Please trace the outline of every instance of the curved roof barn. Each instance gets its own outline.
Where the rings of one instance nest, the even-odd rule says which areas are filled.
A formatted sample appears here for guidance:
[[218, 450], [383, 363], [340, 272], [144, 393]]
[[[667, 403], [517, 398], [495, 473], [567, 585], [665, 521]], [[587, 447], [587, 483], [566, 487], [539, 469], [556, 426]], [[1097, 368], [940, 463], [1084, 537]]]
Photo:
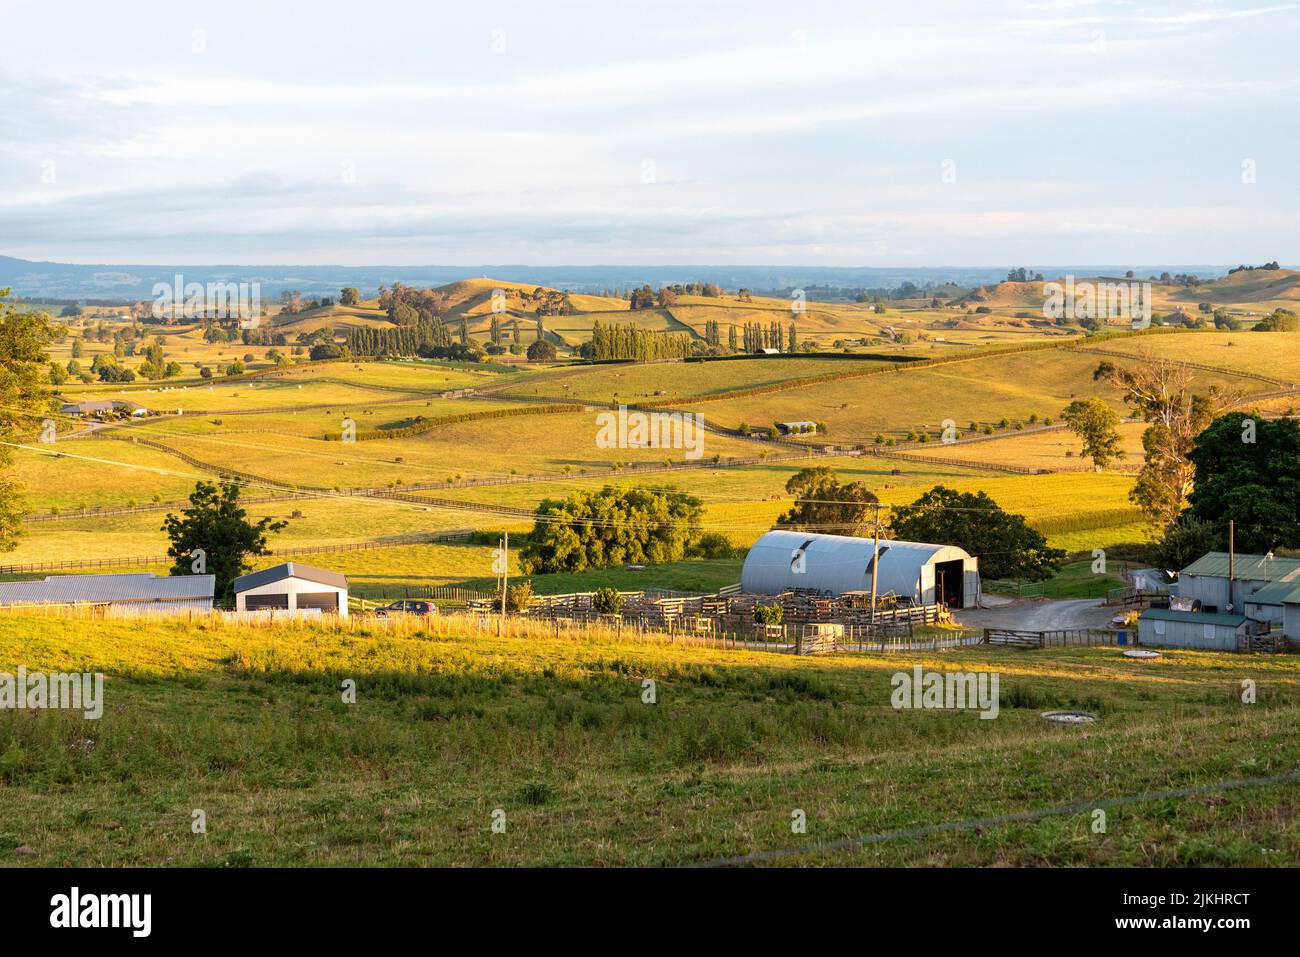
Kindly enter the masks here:
[[[762, 535], [749, 550], [742, 570], [742, 589], [748, 593], [775, 594], [792, 589], [809, 589], [833, 595], [870, 591], [873, 541], [869, 538], [775, 530]], [[979, 596], [978, 561], [963, 549], [954, 546], [881, 539], [875, 589], [882, 596], [890, 593], [925, 603], [935, 602], [937, 585], [941, 585], [945, 602], [956, 607], [973, 607]]]

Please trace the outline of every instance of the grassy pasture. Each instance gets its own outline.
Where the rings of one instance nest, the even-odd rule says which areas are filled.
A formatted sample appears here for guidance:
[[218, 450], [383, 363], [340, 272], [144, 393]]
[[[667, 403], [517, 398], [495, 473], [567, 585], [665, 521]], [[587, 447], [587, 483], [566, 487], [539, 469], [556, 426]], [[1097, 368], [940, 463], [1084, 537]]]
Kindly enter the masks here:
[[[1009, 355], [997, 355], [927, 368], [907, 369], [762, 395], [719, 400], [698, 406], [711, 420], [732, 428], [741, 422], [765, 427], [774, 421], [813, 420], [827, 423], [830, 441], [871, 443], [876, 435], [899, 436], [915, 428], [937, 436], [945, 419], [952, 419], [963, 432], [973, 420], [980, 426], [1006, 420], [1027, 422], [1031, 415], [1056, 418], [1074, 397], [1099, 396], [1122, 410], [1118, 390], [1091, 377], [1100, 357], [1071, 351], [1052, 350]], [[1213, 384], [1229, 390], [1259, 391], [1259, 384], [1199, 370], [1193, 379], [1202, 390]], [[818, 445], [826, 440], [812, 436], [808, 441]]]
[[[418, 436], [346, 444], [284, 433], [271, 435], [239, 434], [229, 436], [195, 433], [165, 435], [163, 442], [202, 461], [285, 483], [340, 489], [438, 481], [450, 478], [496, 477], [559, 474], [566, 465], [573, 471], [608, 467], [613, 463], [683, 461], [684, 450], [639, 448], [603, 449], [596, 446], [596, 412], [578, 412], [445, 424]], [[705, 439], [705, 454], [742, 457], [755, 454], [755, 443], [711, 434]], [[257, 416], [246, 416], [231, 425], [241, 430], [257, 428]], [[377, 407], [385, 418], [393, 414], [386, 405]], [[326, 424], [338, 430], [338, 419]]]
[[[1300, 765], [1300, 675], [1294, 659], [1182, 652], [1148, 665], [1126, 661], [1111, 648], [1025, 652], [980, 647], [951, 652], [794, 659], [788, 656], [602, 638], [502, 637], [443, 621], [432, 631], [349, 631], [109, 621], [94, 624], [4, 615], [0, 620], [0, 656], [9, 668], [105, 671], [105, 712], [98, 722], [67, 712], [0, 712], [0, 846], [35, 852], [9, 861], [30, 865], [679, 865], [895, 830], [1287, 772]], [[1283, 784], [1190, 798], [1142, 801], [1109, 811], [1106, 833], [1093, 835], [1089, 813], [887, 841], [862, 849], [777, 859], [776, 864], [1009, 865], [1284, 865], [1300, 854], [1300, 789]], [[994, 721], [967, 711], [894, 710], [890, 705], [890, 675], [914, 666], [1000, 673], [1001, 710]], [[1050, 725], [1037, 712], [1049, 707], [1087, 707], [1102, 719], [1087, 729]], [[1240, 703], [1240, 681], [1258, 681], [1259, 704]], [[357, 704], [341, 703], [342, 679], [357, 681]], [[207, 836], [190, 831], [193, 808], [207, 813]], [[641, 703], [643, 677], [657, 681], [656, 704]], [[795, 809], [806, 812], [807, 834], [790, 834]], [[491, 833], [492, 811], [506, 812], [506, 833]]]
[[[995, 465], [1001, 464], [1041, 469], [1074, 469], [1091, 465], [1090, 460], [1081, 458], [1082, 442], [1075, 434], [1065, 429], [1055, 429], [1047, 431], [1018, 432], [1014, 430], [987, 440], [949, 445], [939, 443], [910, 451], [920, 455], [937, 458], [949, 457]], [[1124, 458], [1117, 464], [1122, 468], [1134, 469], [1141, 465], [1143, 458], [1142, 435], [1146, 428], [1145, 423], [1123, 423], [1118, 427]]]
[[[1300, 334], [1280, 332], [1215, 332], [1205, 331], [1186, 335], [1161, 335], [1119, 340], [1107, 344], [1106, 348], [1139, 356], [1148, 355], [1259, 374], [1289, 382], [1300, 382]], [[1268, 387], [1260, 385], [1251, 391]]]
[[390, 401], [401, 396], [393, 392], [356, 386], [342, 382], [314, 380], [294, 381], [271, 379], [235, 383], [176, 385], [159, 385], [151, 388], [113, 389], [68, 389], [65, 394], [70, 402], [117, 399], [135, 402], [156, 412], [173, 413], [179, 410], [191, 413], [237, 413], [304, 405], [337, 404], [344, 405], [374, 401]]
[[504, 390], [504, 394], [511, 395], [582, 399], [589, 401], [634, 403], [651, 399], [661, 401], [678, 397], [689, 398], [834, 373], [884, 367], [889, 364], [875, 359], [762, 358], [703, 362], [673, 362], [595, 366], [581, 370], [558, 370], [550, 375], [519, 382]]

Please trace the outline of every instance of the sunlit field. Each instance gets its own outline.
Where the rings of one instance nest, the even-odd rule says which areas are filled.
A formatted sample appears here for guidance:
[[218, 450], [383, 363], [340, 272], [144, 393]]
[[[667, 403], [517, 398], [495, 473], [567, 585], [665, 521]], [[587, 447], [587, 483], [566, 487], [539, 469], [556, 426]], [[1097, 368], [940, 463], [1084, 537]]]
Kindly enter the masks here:
[[[794, 656], [619, 638], [611, 630], [584, 637], [502, 636], [457, 619], [399, 630], [286, 628], [104, 621], [87, 630], [59, 620], [0, 615], [0, 653], [33, 669], [105, 671], [104, 715], [0, 713], [0, 732], [8, 742], [0, 768], [11, 801], [0, 802], [0, 842], [33, 851], [25, 860], [42, 865], [681, 865], [784, 849], [770, 864], [1034, 865], [1284, 865], [1300, 854], [1300, 792], [1290, 783], [1217, 792], [1210, 799], [1142, 799], [1111, 810], [1105, 834], [1093, 834], [1088, 812], [1058, 813], [1037, 820], [886, 840], [853, 851], [799, 853], [810, 844], [1276, 774], [1300, 760], [1300, 677], [1295, 659], [1182, 652], [1152, 664], [1134, 663], [1108, 648], [1025, 652], [978, 647], [955, 652], [798, 658]], [[994, 721], [970, 711], [894, 710], [889, 676], [914, 666], [1001, 673], [1001, 707]], [[1038, 715], [1051, 707], [1084, 707], [1100, 716], [1088, 728], [1053, 726]], [[1245, 676], [1259, 682], [1259, 704], [1242, 705], [1238, 687]], [[346, 677], [357, 682], [356, 704], [343, 704], [339, 688]], [[206, 813], [207, 835], [191, 833], [191, 809]], [[789, 820], [797, 809], [807, 817], [806, 834], [792, 835]], [[654, 705], [641, 700], [646, 678], [658, 683]], [[505, 834], [492, 833], [492, 814], [505, 812]]]

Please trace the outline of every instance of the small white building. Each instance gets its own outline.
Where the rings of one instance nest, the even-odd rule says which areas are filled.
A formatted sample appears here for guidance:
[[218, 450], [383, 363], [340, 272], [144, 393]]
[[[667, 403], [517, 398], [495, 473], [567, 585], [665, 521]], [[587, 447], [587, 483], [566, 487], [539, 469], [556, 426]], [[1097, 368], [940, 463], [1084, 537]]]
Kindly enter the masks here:
[[1164, 646], [1235, 652], [1240, 649], [1240, 642], [1248, 633], [1248, 619], [1243, 615], [1197, 612], [1175, 611], [1167, 609], [1149, 608], [1141, 614], [1138, 623], [1139, 644], [1146, 646]]
[[348, 613], [348, 581], [342, 574], [293, 562], [288, 562], [239, 577], [233, 583], [237, 612], [260, 611], [318, 614], [336, 614], [345, 618]]

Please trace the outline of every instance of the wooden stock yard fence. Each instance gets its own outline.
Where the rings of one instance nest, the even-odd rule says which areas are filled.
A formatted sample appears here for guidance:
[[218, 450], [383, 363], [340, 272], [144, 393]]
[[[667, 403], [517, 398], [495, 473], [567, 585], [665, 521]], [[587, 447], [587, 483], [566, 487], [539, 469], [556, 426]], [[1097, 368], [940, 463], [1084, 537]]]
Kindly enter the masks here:
[[1105, 629], [1075, 629], [1043, 631], [985, 628], [983, 632], [983, 640], [985, 644], [1029, 648], [1113, 645], [1116, 640], [1116, 633]]

